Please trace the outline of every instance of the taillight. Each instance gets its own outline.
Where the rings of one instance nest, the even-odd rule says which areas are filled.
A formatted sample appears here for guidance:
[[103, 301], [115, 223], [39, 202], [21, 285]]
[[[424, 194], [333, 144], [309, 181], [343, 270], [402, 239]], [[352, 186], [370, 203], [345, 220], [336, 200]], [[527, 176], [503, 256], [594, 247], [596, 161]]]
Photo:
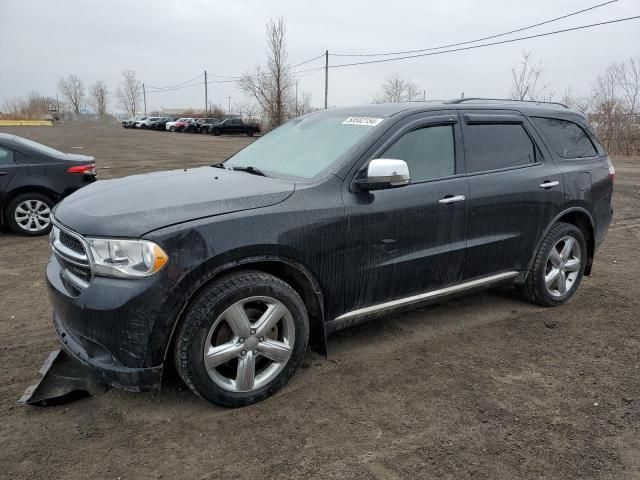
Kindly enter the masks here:
[[69, 167], [66, 171], [68, 172], [66, 173], [73, 173], [89, 175], [95, 175], [96, 173], [96, 165], [94, 164], [88, 164], [84, 165], [81, 165]]

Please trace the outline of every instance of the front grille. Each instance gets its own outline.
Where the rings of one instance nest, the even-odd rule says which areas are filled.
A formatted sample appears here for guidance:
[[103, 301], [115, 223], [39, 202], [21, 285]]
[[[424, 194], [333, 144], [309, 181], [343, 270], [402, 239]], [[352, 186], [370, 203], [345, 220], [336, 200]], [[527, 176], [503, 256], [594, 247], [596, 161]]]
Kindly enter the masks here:
[[84, 246], [80, 240], [63, 230], [60, 230], [60, 234], [59, 238], [61, 243], [68, 248], [79, 254], [86, 255], [86, 252]]
[[53, 251], [63, 269], [62, 275], [78, 287], [83, 288], [87, 287], [92, 278], [92, 272], [91, 265], [85, 244], [81, 236], [62, 227], [54, 223], [51, 233], [50, 242]]

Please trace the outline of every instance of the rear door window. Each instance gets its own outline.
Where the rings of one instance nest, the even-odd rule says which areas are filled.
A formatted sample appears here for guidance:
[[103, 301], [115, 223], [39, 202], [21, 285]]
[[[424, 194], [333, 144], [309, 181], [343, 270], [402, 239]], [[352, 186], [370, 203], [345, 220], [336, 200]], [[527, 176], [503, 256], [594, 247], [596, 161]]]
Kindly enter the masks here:
[[580, 158], [596, 156], [597, 152], [591, 140], [582, 127], [573, 122], [557, 119], [538, 117], [532, 117], [533, 122], [541, 131], [555, 153], [564, 158]]
[[507, 124], [468, 124], [464, 131], [465, 157], [466, 168], [469, 173], [530, 165], [536, 162], [535, 147], [531, 139], [522, 125], [518, 123], [511, 123]]

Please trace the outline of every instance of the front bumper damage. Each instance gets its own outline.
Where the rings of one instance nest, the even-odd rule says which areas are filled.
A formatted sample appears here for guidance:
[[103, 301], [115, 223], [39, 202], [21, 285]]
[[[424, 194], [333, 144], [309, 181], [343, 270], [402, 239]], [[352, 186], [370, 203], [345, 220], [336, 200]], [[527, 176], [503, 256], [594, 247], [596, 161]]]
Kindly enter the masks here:
[[45, 361], [39, 372], [42, 376], [39, 382], [28, 387], [18, 402], [29, 405], [42, 406], [51, 406], [67, 403], [90, 396], [101, 394], [107, 391], [108, 386], [102, 383], [88, 370], [80, 363], [76, 361], [62, 350], [58, 349], [52, 352]]

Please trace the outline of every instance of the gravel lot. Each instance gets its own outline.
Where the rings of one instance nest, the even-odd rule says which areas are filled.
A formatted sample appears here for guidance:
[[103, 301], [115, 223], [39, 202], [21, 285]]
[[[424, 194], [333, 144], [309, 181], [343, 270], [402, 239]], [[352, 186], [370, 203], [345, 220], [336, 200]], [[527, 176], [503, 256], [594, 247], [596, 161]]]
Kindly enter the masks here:
[[[56, 345], [42, 271], [49, 253], [46, 238], [23, 238], [0, 232], [0, 475], [4, 478], [130, 478], [315, 478], [319, 479], [475, 478], [640, 479], [640, 159], [613, 159], [617, 170], [614, 223], [595, 261], [592, 276], [585, 279], [572, 302], [556, 309], [544, 309], [525, 303], [510, 289], [487, 292], [378, 321], [331, 336], [329, 360], [311, 352], [289, 386], [266, 402], [233, 411], [206, 404], [175, 382], [164, 392], [136, 394], [112, 390], [103, 395], [63, 406], [47, 408], [24, 407], [15, 403], [26, 387], [38, 379], [38, 368]], [[73, 126], [1, 128], [64, 150], [96, 156], [101, 179], [157, 170], [216, 163], [248, 143], [247, 137], [218, 137], [125, 130], [117, 127]]]

